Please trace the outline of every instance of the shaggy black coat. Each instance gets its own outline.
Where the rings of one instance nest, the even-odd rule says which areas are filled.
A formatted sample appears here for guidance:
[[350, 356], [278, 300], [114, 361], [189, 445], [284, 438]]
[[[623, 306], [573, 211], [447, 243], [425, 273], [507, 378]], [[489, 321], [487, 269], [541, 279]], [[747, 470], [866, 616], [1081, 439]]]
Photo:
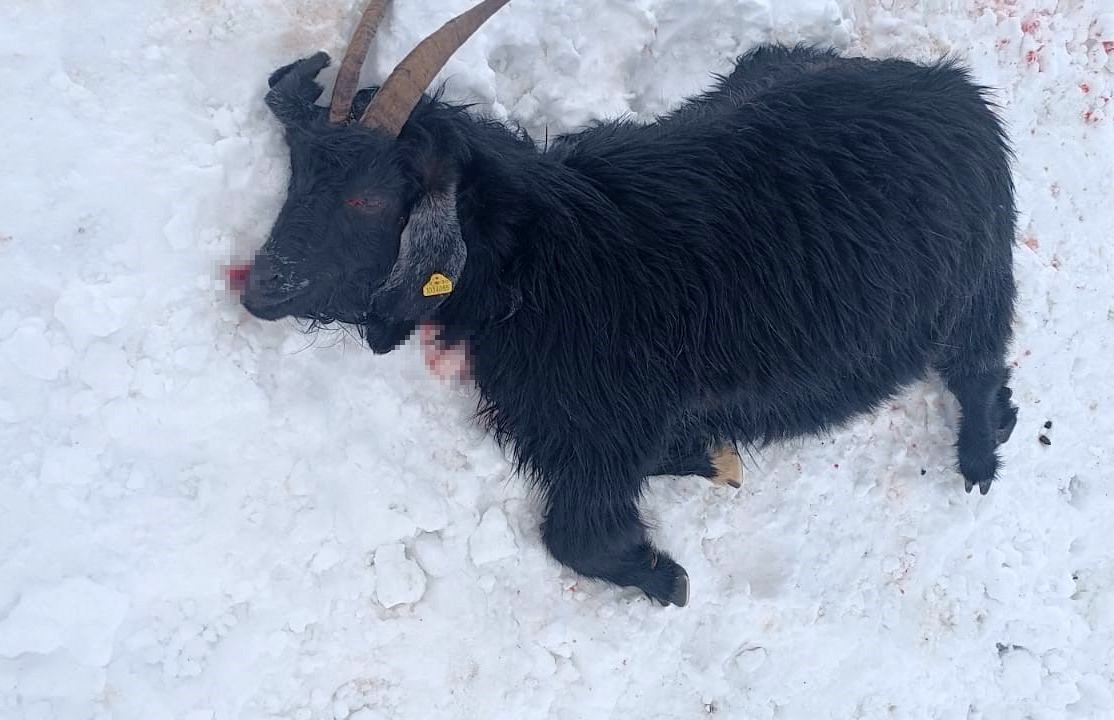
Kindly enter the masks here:
[[951, 60], [925, 66], [899, 60], [844, 59], [826, 50], [769, 46], [750, 51], [714, 88], [653, 123], [604, 122], [539, 148], [525, 135], [429, 98], [416, 109], [397, 143], [419, 186], [450, 169], [458, 187], [457, 207], [468, 256], [457, 289], [432, 312], [417, 306], [357, 298], [363, 328], [375, 350], [389, 350], [423, 318], [445, 326], [444, 342], [468, 341], [485, 421], [544, 493], [544, 540], [555, 558], [582, 574], [640, 588], [662, 603], [685, 604], [689, 585], [683, 568], [651, 545], [637, 507], [645, 477], [664, 469], [707, 468], [707, 449], [723, 442], [750, 446], [825, 431], [872, 409], [933, 369], [940, 372], [963, 406], [957, 457], [968, 487], [986, 492], [999, 467], [995, 447], [1007, 438], [1015, 420], [1005, 363], [1015, 295], [1012, 267], [1015, 213], [1007, 138], [983, 90]]

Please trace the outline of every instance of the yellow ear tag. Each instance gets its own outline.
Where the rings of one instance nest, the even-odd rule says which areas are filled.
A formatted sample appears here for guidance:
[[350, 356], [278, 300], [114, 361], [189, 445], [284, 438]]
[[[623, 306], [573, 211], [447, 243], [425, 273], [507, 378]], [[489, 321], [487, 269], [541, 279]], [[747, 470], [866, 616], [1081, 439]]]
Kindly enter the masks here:
[[453, 292], [453, 282], [443, 274], [434, 272], [422, 289], [422, 293], [424, 297], [429, 297], [445, 295]]

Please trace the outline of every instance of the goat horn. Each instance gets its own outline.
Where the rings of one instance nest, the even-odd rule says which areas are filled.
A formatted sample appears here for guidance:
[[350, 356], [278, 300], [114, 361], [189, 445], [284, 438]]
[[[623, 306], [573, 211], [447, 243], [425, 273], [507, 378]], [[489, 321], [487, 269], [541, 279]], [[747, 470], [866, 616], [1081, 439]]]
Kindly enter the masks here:
[[383, 130], [396, 138], [425, 90], [452, 55], [488, 19], [510, 0], [484, 0], [452, 19], [416, 46], [391, 73], [375, 95], [359, 121], [362, 125]]
[[372, 0], [365, 9], [351, 39], [336, 77], [330, 105], [329, 120], [331, 124], [341, 124], [348, 118], [356, 92], [361, 68], [366, 58], [370, 45], [385, 14], [391, 0]]

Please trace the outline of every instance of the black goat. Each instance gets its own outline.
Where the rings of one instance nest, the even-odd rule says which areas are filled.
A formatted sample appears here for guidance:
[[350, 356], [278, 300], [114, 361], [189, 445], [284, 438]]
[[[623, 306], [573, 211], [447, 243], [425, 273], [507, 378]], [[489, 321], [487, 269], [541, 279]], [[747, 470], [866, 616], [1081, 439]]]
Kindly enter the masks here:
[[[639, 588], [662, 603], [686, 604], [689, 584], [684, 569], [650, 543], [637, 506], [646, 476], [660, 472], [713, 474], [709, 448], [754, 445], [826, 430], [873, 408], [934, 368], [963, 407], [957, 459], [967, 487], [986, 493], [999, 468], [996, 445], [1007, 440], [1016, 421], [1005, 362], [1015, 296], [1012, 266], [1015, 214], [1008, 140], [984, 93], [957, 64], [843, 58], [821, 48], [766, 46], [748, 52], [715, 88], [653, 123], [609, 122], [560, 138], [541, 150], [525, 134], [420, 93], [397, 104], [397, 82], [333, 101], [334, 123], [314, 103], [322, 89], [312, 80], [329, 60], [321, 53], [275, 72], [266, 101], [285, 126], [293, 166], [287, 201], [251, 272], [243, 304], [260, 318], [298, 317], [357, 324], [377, 353], [391, 351], [423, 320], [443, 326], [445, 343], [468, 342], [485, 422], [545, 495], [544, 541], [555, 558], [581, 574]], [[403, 113], [383, 120], [392, 101]], [[490, 15], [506, 0], [480, 6]]]

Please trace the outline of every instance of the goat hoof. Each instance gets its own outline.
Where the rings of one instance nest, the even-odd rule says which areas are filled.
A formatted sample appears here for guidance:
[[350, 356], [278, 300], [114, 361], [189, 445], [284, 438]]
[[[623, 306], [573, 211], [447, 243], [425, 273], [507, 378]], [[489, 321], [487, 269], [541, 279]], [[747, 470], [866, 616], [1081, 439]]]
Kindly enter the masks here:
[[678, 566], [679, 573], [675, 580], [674, 590], [669, 599], [670, 603], [679, 607], [683, 607], [687, 605], [689, 594], [689, 578], [686, 571]]
[[[989, 493], [993, 480], [993, 478], [978, 481], [979, 493], [984, 496]], [[965, 489], [968, 494], [971, 493], [976, 483], [969, 479], [965, 479]]]
[[995, 441], [997, 445], [1001, 445], [1007, 442], [1011, 436], [1017, 422], [1018, 414], [1018, 409], [1015, 407], [1010, 407], [1006, 412], [1000, 424], [995, 433]]
[[1016, 425], [1018, 416], [1018, 408], [1011, 401], [1013, 394], [1012, 389], [1004, 385], [999, 388], [995, 402], [998, 423], [994, 435], [996, 445], [1001, 445], [1008, 441]]
[[687, 573], [681, 568], [681, 574], [675, 578], [673, 589], [668, 598], [655, 597], [648, 592], [646, 592], [647, 597], [656, 602], [663, 607], [668, 607], [672, 605], [679, 607], [683, 607], [687, 605], [689, 593], [689, 579]]
[[969, 495], [977, 484], [980, 494], [984, 496], [988, 494], [994, 480], [994, 475], [985, 476], [978, 480], [974, 480], [968, 477], [965, 477], [965, 490]]
[[672, 605], [683, 607], [687, 604], [689, 595], [689, 578], [687, 572], [678, 564], [665, 554], [654, 552], [651, 557], [651, 564], [648, 575], [644, 576], [637, 581], [638, 586], [649, 598], [664, 607]]
[[988, 494], [991, 488], [993, 481], [993, 477], [989, 478], [976, 481], [969, 479], [965, 479], [965, 491], [970, 495], [976, 484], [978, 485], [980, 494], [984, 496]]
[[741, 487], [741, 481], [743, 476], [741, 460], [733, 445], [723, 445], [716, 449], [711, 461], [715, 473], [710, 479], [714, 484], [722, 486], [727, 485], [737, 489]]

